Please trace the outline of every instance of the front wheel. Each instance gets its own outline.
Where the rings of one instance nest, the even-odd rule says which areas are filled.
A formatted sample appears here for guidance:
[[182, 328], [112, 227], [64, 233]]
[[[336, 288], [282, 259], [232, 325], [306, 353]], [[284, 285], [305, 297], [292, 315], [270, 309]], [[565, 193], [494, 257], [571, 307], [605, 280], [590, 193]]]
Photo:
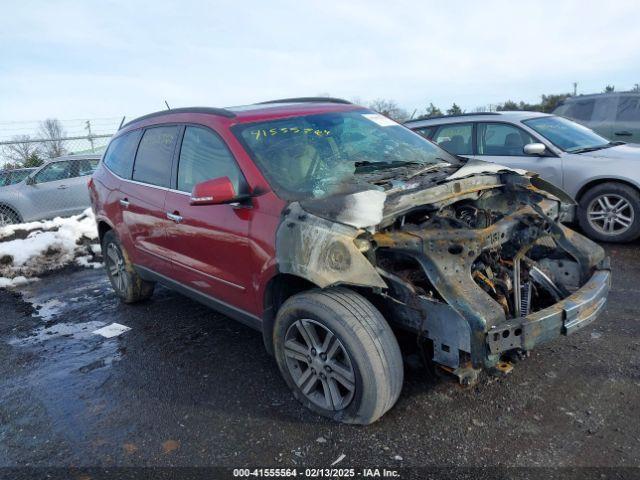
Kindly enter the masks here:
[[274, 327], [275, 356], [281, 373], [297, 399], [308, 408], [321, 415], [344, 423], [369, 424], [377, 420], [396, 403], [401, 390], [403, 381], [403, 365], [400, 350], [393, 332], [381, 314], [367, 299], [355, 292], [344, 288], [305, 291], [288, 299], [279, 310]]
[[612, 182], [597, 185], [586, 192], [580, 200], [578, 215], [581, 228], [591, 238], [598, 241], [621, 243], [632, 241], [640, 236], [640, 194], [633, 188], [624, 184]]

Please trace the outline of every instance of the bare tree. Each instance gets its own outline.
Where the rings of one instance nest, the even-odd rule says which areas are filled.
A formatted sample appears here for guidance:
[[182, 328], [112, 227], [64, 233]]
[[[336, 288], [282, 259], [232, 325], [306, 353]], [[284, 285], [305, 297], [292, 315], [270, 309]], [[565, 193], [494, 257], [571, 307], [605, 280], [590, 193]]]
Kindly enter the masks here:
[[31, 137], [27, 135], [20, 135], [12, 138], [12, 143], [4, 145], [3, 152], [4, 157], [14, 164], [22, 166], [31, 165], [34, 161], [34, 159], [39, 159], [39, 151], [38, 144], [32, 141]]
[[369, 104], [369, 108], [398, 122], [402, 122], [406, 121], [409, 117], [407, 111], [398, 106], [395, 101], [391, 100], [383, 99], [377, 99]]
[[43, 144], [43, 153], [50, 158], [55, 158], [64, 155], [66, 151], [63, 140], [62, 140], [66, 135], [61, 123], [58, 119], [47, 119], [40, 123], [39, 137], [46, 140]]

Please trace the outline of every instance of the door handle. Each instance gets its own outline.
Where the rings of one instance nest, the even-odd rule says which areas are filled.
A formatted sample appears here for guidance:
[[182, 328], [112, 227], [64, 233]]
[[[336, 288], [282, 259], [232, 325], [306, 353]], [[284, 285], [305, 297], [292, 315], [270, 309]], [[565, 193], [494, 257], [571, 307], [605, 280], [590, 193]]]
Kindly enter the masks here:
[[632, 133], [628, 131], [618, 131], [620, 132], [615, 132], [615, 135], [618, 136], [632, 136]]
[[167, 218], [177, 223], [180, 223], [183, 219], [183, 217], [176, 213], [171, 213], [167, 212]]
[[62, 190], [69, 188], [65, 185], [61, 185], [56, 188]]
[[124, 207], [124, 208], [128, 208], [130, 204], [130, 203], [126, 197], [125, 199], [123, 199], [119, 200], [120, 205]]

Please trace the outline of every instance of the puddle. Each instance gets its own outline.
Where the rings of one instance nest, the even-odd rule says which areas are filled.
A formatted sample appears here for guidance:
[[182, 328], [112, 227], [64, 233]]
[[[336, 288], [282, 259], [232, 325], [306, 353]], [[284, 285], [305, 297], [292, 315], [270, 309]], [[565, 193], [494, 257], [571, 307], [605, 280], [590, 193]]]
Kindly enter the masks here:
[[17, 346], [27, 346], [65, 337], [76, 340], [83, 340], [95, 337], [93, 331], [104, 326], [105, 322], [95, 321], [80, 323], [60, 323], [50, 326], [43, 326], [35, 328], [28, 337], [10, 339], [8, 343]]

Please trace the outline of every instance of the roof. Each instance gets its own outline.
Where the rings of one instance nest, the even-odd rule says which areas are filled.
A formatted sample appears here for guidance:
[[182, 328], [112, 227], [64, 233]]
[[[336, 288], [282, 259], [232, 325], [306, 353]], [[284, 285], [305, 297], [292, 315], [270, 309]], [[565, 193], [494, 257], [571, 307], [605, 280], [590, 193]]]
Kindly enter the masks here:
[[410, 128], [416, 128], [447, 123], [460, 123], [474, 121], [498, 121], [502, 120], [513, 121], [520, 121], [532, 118], [547, 116], [550, 115], [545, 113], [532, 111], [503, 111], [499, 112], [491, 112], [468, 114], [434, 117], [426, 119], [409, 121], [404, 124]]
[[158, 117], [177, 114], [199, 114], [215, 116], [238, 122], [255, 121], [265, 118], [281, 117], [295, 115], [357, 109], [364, 108], [352, 104], [347, 100], [329, 97], [301, 97], [297, 98], [288, 98], [268, 101], [247, 105], [236, 106], [224, 108], [200, 107], [191, 107], [170, 109], [154, 112], [134, 119], [121, 126], [121, 130], [140, 122]]
[[54, 158], [47, 159], [45, 163], [69, 160], [84, 160], [86, 159], [91, 160], [100, 159], [102, 154], [98, 153], [99, 154], [74, 154], [66, 155]]

